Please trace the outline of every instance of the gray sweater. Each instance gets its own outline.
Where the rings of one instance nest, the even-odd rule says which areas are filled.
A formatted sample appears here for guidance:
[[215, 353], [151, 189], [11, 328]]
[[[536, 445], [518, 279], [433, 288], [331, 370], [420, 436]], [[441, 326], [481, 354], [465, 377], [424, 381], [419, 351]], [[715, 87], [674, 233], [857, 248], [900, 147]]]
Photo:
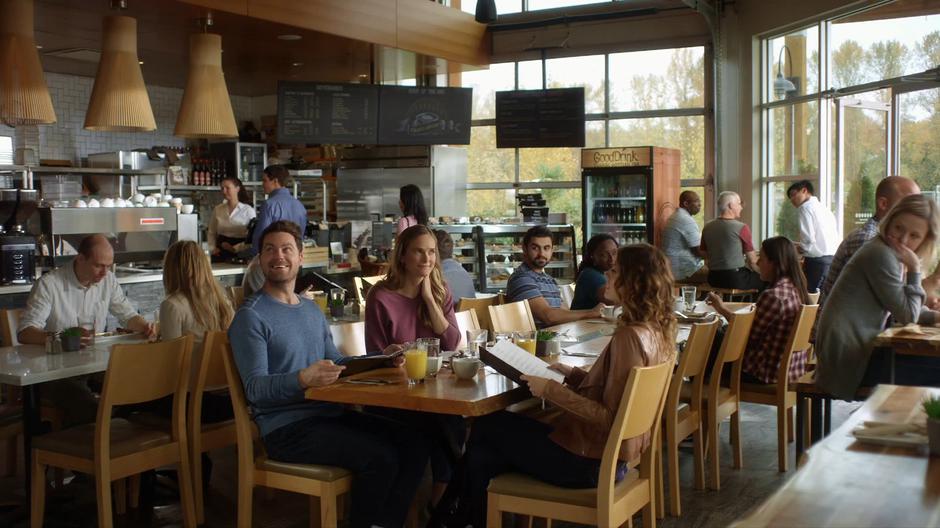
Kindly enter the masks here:
[[817, 324], [816, 348], [818, 359], [817, 384], [830, 393], [842, 399], [851, 399], [865, 374], [873, 348], [873, 340], [884, 328], [889, 315], [898, 323], [907, 324], [916, 321], [933, 324], [938, 314], [923, 307], [926, 295], [922, 287], [920, 273], [908, 273], [905, 279], [897, 253], [876, 236], [860, 248], [843, 269], [827, 299]]

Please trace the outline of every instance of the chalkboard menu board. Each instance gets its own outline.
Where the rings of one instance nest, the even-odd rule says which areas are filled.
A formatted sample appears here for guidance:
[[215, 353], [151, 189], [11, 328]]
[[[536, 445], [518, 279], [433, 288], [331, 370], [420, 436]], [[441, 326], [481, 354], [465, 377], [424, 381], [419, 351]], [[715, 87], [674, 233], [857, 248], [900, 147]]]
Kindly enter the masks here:
[[377, 85], [298, 82], [280, 81], [278, 85], [278, 143], [347, 144], [376, 144], [377, 137], [379, 89]]
[[395, 86], [382, 86], [380, 92], [380, 105], [378, 139], [379, 145], [404, 145], [469, 144], [471, 119], [472, 89], [468, 88], [413, 87]]
[[583, 88], [566, 88], [562, 89], [512, 91], [496, 92], [496, 132], [498, 148], [534, 147], [585, 147], [585, 108]]

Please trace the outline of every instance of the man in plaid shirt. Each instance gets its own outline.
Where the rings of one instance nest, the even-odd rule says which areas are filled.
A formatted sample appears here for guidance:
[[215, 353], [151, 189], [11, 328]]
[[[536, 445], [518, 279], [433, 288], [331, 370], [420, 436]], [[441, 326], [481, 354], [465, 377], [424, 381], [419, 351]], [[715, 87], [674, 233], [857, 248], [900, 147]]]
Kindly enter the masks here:
[[921, 193], [919, 186], [912, 180], [899, 176], [890, 176], [881, 180], [876, 190], [876, 208], [875, 215], [862, 226], [846, 236], [836, 251], [831, 264], [820, 291], [819, 305], [821, 306], [833, 287], [839, 275], [844, 267], [860, 247], [877, 235], [879, 222], [896, 203], [908, 195]]

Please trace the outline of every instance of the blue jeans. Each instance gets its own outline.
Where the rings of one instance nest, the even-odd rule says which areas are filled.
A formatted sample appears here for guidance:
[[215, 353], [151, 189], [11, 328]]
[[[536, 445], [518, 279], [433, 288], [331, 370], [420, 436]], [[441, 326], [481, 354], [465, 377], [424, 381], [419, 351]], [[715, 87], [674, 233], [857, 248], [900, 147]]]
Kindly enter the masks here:
[[404, 524], [409, 508], [428, 462], [429, 443], [420, 433], [392, 420], [357, 412], [348, 412], [338, 417], [312, 417], [279, 428], [264, 436], [263, 441], [269, 457], [274, 460], [292, 463], [327, 465], [344, 468], [352, 472], [350, 525], [355, 528], [372, 526], [399, 527]]

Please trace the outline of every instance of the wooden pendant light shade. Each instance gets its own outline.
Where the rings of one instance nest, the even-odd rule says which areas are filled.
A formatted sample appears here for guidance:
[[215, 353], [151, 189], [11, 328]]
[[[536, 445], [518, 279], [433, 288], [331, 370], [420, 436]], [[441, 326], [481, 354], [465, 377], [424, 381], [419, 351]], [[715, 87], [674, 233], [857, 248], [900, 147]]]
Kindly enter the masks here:
[[136, 19], [124, 16], [107, 16], [104, 20], [102, 53], [86, 115], [84, 128], [88, 130], [134, 132], [152, 131], [156, 129], [156, 125], [137, 55]]
[[221, 60], [221, 36], [216, 34], [195, 34], [190, 37], [190, 56], [188, 76], [175, 128], [174, 135], [185, 138], [222, 138], [237, 137], [238, 133], [231, 102], [223, 74]]
[[38, 54], [34, 37], [34, 13], [32, 0], [0, 0], [0, 122], [13, 126], [22, 125], [48, 124], [56, 122], [56, 118]]

